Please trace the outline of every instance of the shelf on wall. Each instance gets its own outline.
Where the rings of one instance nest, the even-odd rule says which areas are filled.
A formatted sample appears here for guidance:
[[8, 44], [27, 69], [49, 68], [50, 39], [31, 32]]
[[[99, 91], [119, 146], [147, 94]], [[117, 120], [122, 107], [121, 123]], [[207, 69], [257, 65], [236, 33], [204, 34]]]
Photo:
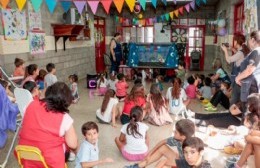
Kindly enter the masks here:
[[53, 29], [55, 40], [55, 50], [57, 53], [57, 42], [61, 36], [63, 39], [63, 49], [66, 50], [66, 40], [69, 39], [72, 41], [77, 41], [77, 37], [84, 28], [84, 36], [86, 40], [89, 39], [90, 39], [90, 30], [83, 27], [86, 27], [83, 25], [78, 25], [60, 24], [52, 24], [50, 25], [54, 28]]

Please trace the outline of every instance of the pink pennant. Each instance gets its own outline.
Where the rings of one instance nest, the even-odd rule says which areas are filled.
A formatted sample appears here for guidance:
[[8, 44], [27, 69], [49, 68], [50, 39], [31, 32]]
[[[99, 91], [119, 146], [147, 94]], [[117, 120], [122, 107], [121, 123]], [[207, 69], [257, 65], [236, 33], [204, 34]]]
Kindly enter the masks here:
[[177, 0], [173, 0], [174, 4], [176, 5], [177, 4]]
[[96, 14], [97, 9], [99, 2], [100, 1], [96, 1], [90, 0], [92, 1], [88, 1], [88, 3], [94, 15], [95, 14]]
[[195, 0], [193, 0], [190, 4], [191, 7], [194, 11], [195, 9]]
[[79, 13], [82, 14], [82, 12], [86, 3], [86, 1], [73, 1]]
[[190, 12], [190, 4], [186, 4], [188, 5], [185, 5], [185, 8], [188, 13]]
[[107, 14], [109, 13], [110, 8], [112, 1], [113, 0], [101, 0], [101, 2]]

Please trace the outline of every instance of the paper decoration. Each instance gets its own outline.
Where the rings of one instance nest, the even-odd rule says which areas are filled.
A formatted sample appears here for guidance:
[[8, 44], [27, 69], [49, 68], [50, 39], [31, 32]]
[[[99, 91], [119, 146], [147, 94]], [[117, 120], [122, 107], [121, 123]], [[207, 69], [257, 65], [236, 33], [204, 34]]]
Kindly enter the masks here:
[[100, 1], [95, 1], [89, 0], [88, 3], [94, 15], [95, 14], [96, 14], [97, 9], [99, 2]]
[[169, 21], [169, 16], [170, 18], [169, 13], [167, 13], [164, 15], [166, 20]]
[[16, 0], [17, 5], [19, 10], [21, 11], [23, 8], [26, 2], [26, 0]]
[[32, 4], [33, 3], [28, 2], [28, 14], [29, 26], [29, 30], [37, 29], [40, 30], [42, 29], [41, 16], [41, 11], [35, 12], [34, 11]]
[[179, 10], [179, 12], [182, 16], [183, 14], [183, 7], [180, 7]]
[[0, 2], [3, 8], [5, 9], [7, 6], [10, 0], [0, 0]]
[[195, 10], [195, 0], [194, 0], [190, 3], [190, 7], [194, 10]]
[[172, 12], [169, 13], [171, 18], [172, 20], [174, 17], [174, 13]]
[[113, 0], [114, 3], [116, 7], [118, 12], [121, 13], [124, 2], [124, 0]]
[[175, 10], [174, 13], [177, 18], [179, 15], [179, 11], [177, 10]]
[[[86, 1], [73, 1], [79, 13], [82, 14], [82, 12], [86, 3]], [[90, 2], [89, 0], [88, 2]], [[97, 1], [97, 2], [99, 2]], [[92, 1], [91, 1], [92, 2]], [[93, 11], [93, 10], [92, 10]], [[94, 13], [94, 12], [93, 12]]]
[[143, 10], [145, 10], [146, 6], [146, 0], [139, 0], [139, 2]]
[[207, 0], [202, 0], [205, 5], [207, 2]]
[[45, 0], [46, 2], [46, 4], [51, 14], [53, 14], [54, 11], [57, 4], [57, 0]]
[[174, 4], [176, 5], [177, 4], [177, 0], [173, 0]]
[[13, 9], [2, 9], [2, 16], [4, 31], [4, 38], [7, 40], [25, 40], [27, 37], [26, 18], [25, 12], [23, 12]]
[[125, 0], [125, 1], [129, 8], [131, 12], [133, 12], [135, 4], [135, 0]]
[[62, 7], [64, 11], [64, 12], [68, 12], [68, 11], [70, 8], [72, 2], [70, 1], [62, 1], [60, 2]]
[[38, 12], [40, 9], [42, 2], [42, 0], [31, 0], [31, 2], [35, 12]]
[[202, 5], [201, 4], [200, 0], [195, 0], [195, 1], [197, 5], [198, 6]]
[[186, 43], [187, 41], [187, 29], [181, 28], [175, 28], [177, 29], [173, 29], [172, 36], [172, 41], [176, 43]]
[[112, 0], [101, 0], [101, 2], [107, 14], [109, 14], [110, 7], [112, 3]]
[[166, 6], [167, 5], [167, 1], [166, 0], [162, 0], [163, 4]]
[[152, 4], [154, 7], [155, 9], [157, 5], [157, 0], [152, 0]]
[[188, 4], [184, 6], [187, 12], [189, 13], [190, 11], [190, 4]]
[[46, 44], [45, 39], [45, 33], [43, 32], [30, 32], [29, 35], [29, 41], [30, 53], [33, 55], [37, 54], [41, 54], [45, 53]]

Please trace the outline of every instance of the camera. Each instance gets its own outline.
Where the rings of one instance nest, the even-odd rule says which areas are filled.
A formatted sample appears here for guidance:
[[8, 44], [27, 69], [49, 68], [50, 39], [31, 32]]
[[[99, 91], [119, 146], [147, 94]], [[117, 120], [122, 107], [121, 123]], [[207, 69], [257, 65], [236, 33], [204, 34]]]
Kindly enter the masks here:
[[222, 43], [223, 46], [228, 47], [229, 47], [229, 43]]

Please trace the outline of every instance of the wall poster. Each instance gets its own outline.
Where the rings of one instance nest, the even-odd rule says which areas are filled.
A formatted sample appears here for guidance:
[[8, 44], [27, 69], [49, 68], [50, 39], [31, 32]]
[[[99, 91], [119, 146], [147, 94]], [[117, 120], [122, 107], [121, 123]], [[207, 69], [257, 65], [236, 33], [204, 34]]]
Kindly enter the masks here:
[[33, 55], [37, 54], [41, 54], [45, 53], [46, 45], [45, 36], [45, 32], [41, 31], [31, 31], [29, 34], [29, 39], [30, 53]]

